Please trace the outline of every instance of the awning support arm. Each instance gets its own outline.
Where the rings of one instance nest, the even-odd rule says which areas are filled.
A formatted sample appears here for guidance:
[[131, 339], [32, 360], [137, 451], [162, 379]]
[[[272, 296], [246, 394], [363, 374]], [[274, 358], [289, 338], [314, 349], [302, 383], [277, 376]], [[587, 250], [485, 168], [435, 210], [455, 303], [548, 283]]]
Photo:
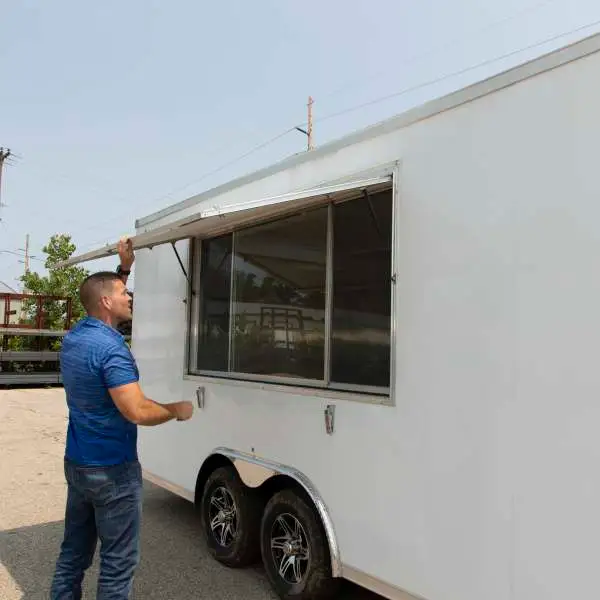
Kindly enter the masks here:
[[380, 225], [376, 214], [370, 198], [368, 190], [364, 189], [363, 192], [363, 197], [366, 201], [374, 224], [378, 234], [380, 238], [382, 237]]
[[176, 256], [182, 271], [190, 288], [193, 291], [191, 279], [188, 274], [186, 269], [183, 263], [176, 247], [176, 243], [174, 240], [171, 244], [174, 252]]

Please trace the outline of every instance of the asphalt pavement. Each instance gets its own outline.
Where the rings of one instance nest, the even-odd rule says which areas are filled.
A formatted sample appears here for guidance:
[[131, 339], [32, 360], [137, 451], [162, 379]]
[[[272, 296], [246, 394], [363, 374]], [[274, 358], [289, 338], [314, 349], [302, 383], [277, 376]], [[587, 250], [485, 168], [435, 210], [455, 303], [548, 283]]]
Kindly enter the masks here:
[[[63, 391], [59, 388], [45, 389], [28, 388], [24, 389], [0, 390], [0, 600], [47, 600], [52, 575], [63, 532], [63, 521], [66, 492], [62, 465], [67, 417]], [[208, 555], [201, 537], [198, 516], [190, 503], [145, 481], [143, 516], [141, 562], [137, 571], [132, 600], [276, 600], [260, 566], [246, 569], [234, 570], [223, 567]], [[379, 596], [345, 583], [339, 596], [340, 600], [381, 600]], [[98, 573], [98, 555], [84, 582], [84, 598], [95, 599], [95, 587]]]

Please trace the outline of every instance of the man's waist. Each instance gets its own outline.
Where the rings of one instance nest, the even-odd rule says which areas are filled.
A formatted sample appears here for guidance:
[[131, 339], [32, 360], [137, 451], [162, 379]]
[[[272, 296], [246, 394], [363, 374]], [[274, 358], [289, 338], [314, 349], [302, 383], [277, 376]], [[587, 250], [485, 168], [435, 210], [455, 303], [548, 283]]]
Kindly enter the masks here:
[[137, 445], [132, 445], [126, 448], [109, 448], [100, 450], [96, 448], [92, 449], [79, 446], [67, 445], [64, 456], [64, 460], [73, 465], [80, 467], [112, 467], [130, 463], [138, 462]]
[[100, 439], [96, 438], [92, 439], [87, 439], [80, 436], [76, 436], [71, 433], [67, 435], [67, 440], [65, 452], [65, 458], [76, 464], [84, 466], [111, 466], [133, 461], [137, 459], [137, 440], [135, 435], [127, 436], [120, 438]]
[[86, 471], [101, 470], [110, 470], [140, 465], [137, 455], [133, 458], [127, 457], [117, 462], [110, 462], [106, 463], [102, 462], [80, 462], [75, 458], [69, 457], [67, 453], [65, 453], [64, 460], [65, 464], [69, 467], [75, 468]]

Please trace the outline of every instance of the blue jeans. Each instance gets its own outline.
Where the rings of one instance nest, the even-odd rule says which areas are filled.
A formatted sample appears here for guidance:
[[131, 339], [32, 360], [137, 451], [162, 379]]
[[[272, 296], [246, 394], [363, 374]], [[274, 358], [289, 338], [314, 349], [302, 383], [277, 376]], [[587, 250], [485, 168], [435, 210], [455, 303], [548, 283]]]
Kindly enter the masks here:
[[142, 486], [141, 466], [137, 461], [109, 467], [84, 467], [75, 465], [65, 460], [65, 475], [68, 485], [68, 493], [65, 517], [65, 530], [51, 590], [51, 600], [80, 600], [82, 596], [82, 583], [85, 571], [91, 566], [98, 538], [100, 542], [100, 572], [97, 589], [97, 600], [125, 600], [129, 598], [135, 570], [139, 562], [139, 537], [141, 514]]

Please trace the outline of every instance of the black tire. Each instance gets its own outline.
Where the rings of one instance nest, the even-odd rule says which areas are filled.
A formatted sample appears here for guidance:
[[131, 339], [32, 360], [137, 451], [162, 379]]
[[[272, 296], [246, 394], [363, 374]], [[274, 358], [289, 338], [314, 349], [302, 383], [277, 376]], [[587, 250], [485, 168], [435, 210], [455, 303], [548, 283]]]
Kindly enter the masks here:
[[[208, 479], [204, 487], [201, 506], [202, 525], [206, 542], [211, 555], [224, 565], [235, 568], [251, 565], [260, 559], [260, 523], [262, 508], [260, 500], [255, 492], [243, 484], [234, 467], [223, 467], [215, 470]], [[231, 516], [231, 510], [227, 510], [227, 504], [233, 505], [235, 515]]]
[[[339, 587], [339, 580], [331, 576], [331, 564], [329, 548], [325, 533], [320, 521], [312, 507], [302, 498], [292, 490], [285, 490], [274, 495], [266, 505], [261, 524], [261, 553], [267, 576], [276, 593], [284, 600], [325, 600], [335, 596]], [[296, 540], [294, 548], [278, 549], [284, 537]], [[284, 560], [288, 564], [282, 576], [279, 572]], [[290, 563], [290, 557], [295, 554], [294, 561]], [[272, 539], [276, 547], [272, 549]], [[294, 520], [299, 524], [299, 528], [295, 525]], [[284, 526], [287, 522], [287, 534]]]

